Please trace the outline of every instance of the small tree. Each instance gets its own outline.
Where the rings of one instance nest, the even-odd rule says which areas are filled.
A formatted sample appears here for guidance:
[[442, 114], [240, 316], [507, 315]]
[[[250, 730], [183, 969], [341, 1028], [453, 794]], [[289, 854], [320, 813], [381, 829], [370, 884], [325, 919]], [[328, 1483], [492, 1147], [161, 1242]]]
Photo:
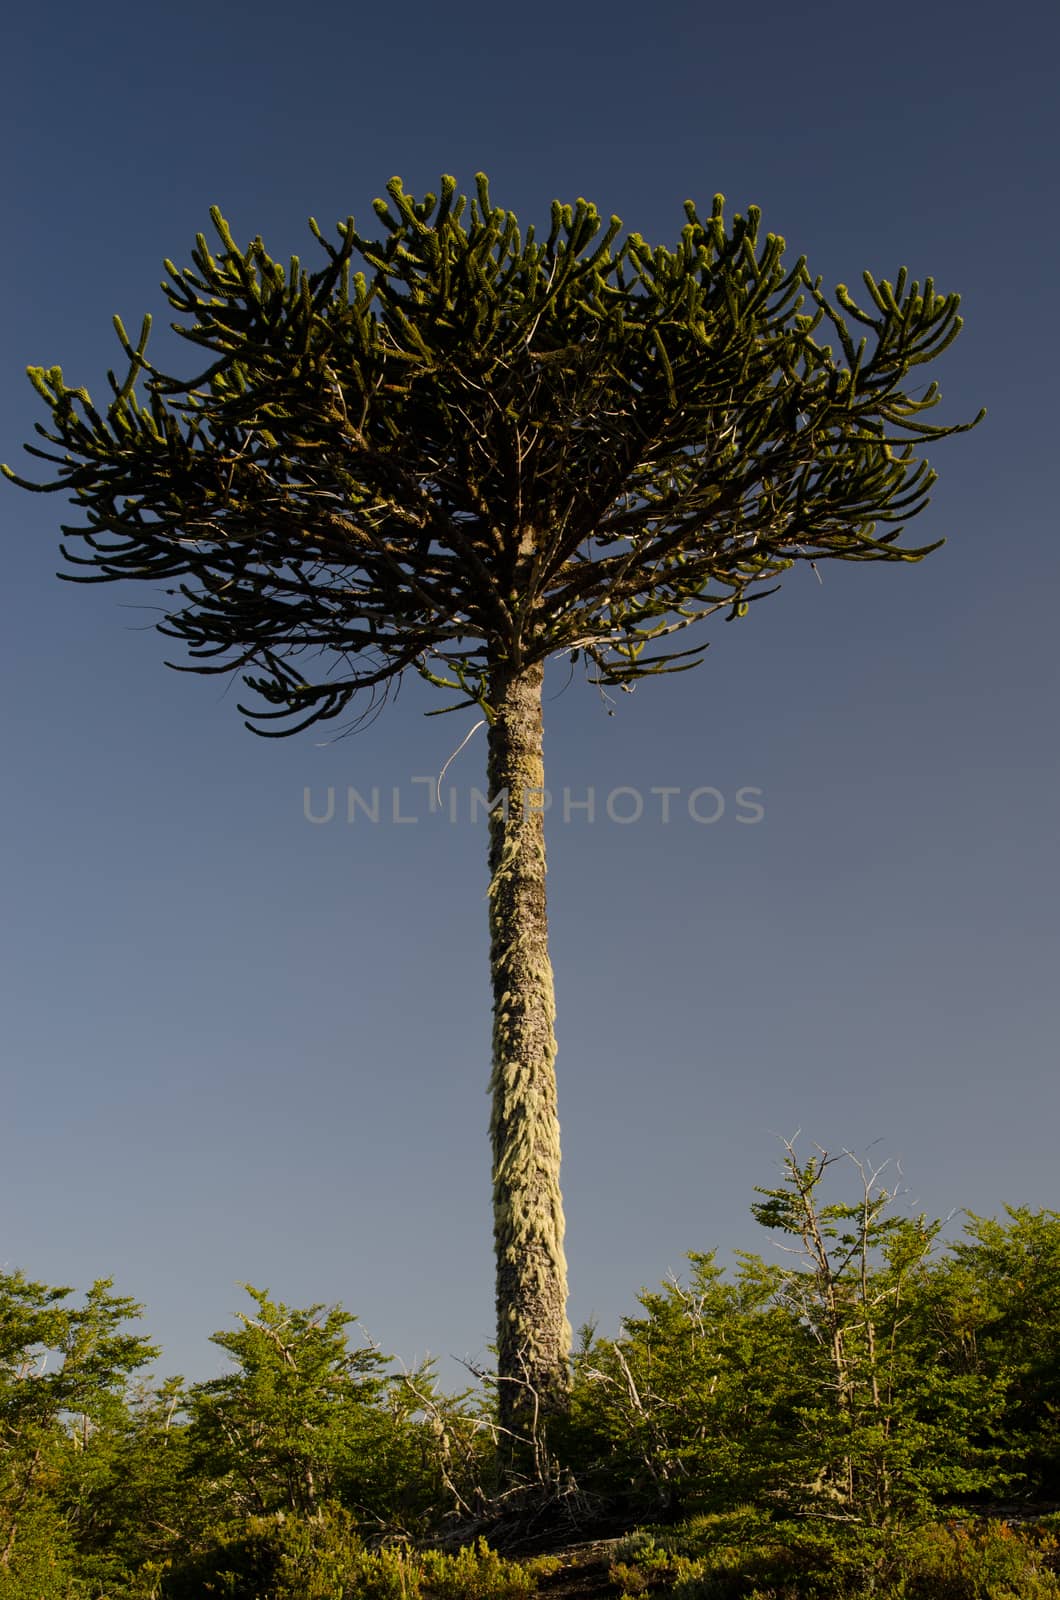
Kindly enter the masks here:
[[388, 1384], [381, 1371], [390, 1360], [371, 1347], [349, 1350], [345, 1329], [357, 1319], [339, 1307], [294, 1309], [270, 1300], [267, 1292], [244, 1285], [258, 1310], [254, 1317], [239, 1313], [240, 1330], [213, 1333], [211, 1340], [229, 1353], [236, 1365], [232, 1373], [194, 1385], [189, 1392], [192, 1459], [205, 1478], [224, 1480], [235, 1507], [245, 1514], [281, 1511], [311, 1514], [334, 1493], [335, 1480], [345, 1457], [363, 1441], [366, 1414], [377, 1407]]
[[[59, 452], [26, 446], [58, 472], [40, 485], [3, 470], [23, 488], [71, 493], [86, 522], [67, 528], [88, 553], [69, 555], [85, 581], [154, 580], [170, 598], [160, 631], [187, 644], [194, 672], [240, 672], [265, 709], [242, 708], [256, 731], [277, 735], [340, 716], [365, 693], [369, 709], [410, 669], [481, 710], [488, 725], [490, 953], [494, 1007], [491, 1125], [501, 1421], [511, 1427], [566, 1404], [569, 1348], [555, 1071], [554, 1001], [546, 922], [541, 689], [546, 659], [583, 660], [596, 682], [630, 688], [641, 677], [693, 666], [707, 645], [675, 650], [676, 635], [718, 612], [736, 619], [798, 561], [918, 561], [930, 548], [901, 548], [901, 526], [924, 507], [933, 478], [916, 445], [963, 430], [923, 421], [939, 397], [934, 382], [915, 395], [904, 383], [958, 335], [958, 299], [900, 270], [894, 283], [865, 274], [865, 308], [840, 284], [831, 300], [800, 258], [786, 270], [782, 238], [761, 234], [757, 207], [726, 224], [721, 195], [705, 217], [690, 200], [677, 249], [653, 248], [612, 216], [606, 232], [593, 205], [554, 203], [545, 240], [493, 205], [482, 173], [467, 229], [453, 177], [417, 203], [394, 178], [374, 207], [387, 236], [369, 240], [347, 219], [334, 245], [310, 222], [328, 260], [318, 272], [272, 260], [259, 237], [242, 250], [216, 207], [217, 258], [200, 234], [190, 268], [165, 262], [180, 334], [206, 353], [207, 366], [188, 381], [159, 371], [146, 356], [150, 317], [134, 345], [114, 319], [129, 366], [103, 413], [55, 367], [29, 369], [52, 423], [37, 429]], [[815, 337], [824, 325], [840, 352]]]
[[987, 1218], [968, 1211], [964, 1237], [954, 1242], [932, 1277], [930, 1300], [925, 1308], [923, 1336], [932, 1362], [975, 1395], [987, 1388], [996, 1400], [988, 1409], [979, 1402], [975, 1442], [1010, 1470], [998, 1472], [998, 1488], [1019, 1480], [1021, 1494], [1049, 1499], [1060, 1497], [1060, 1212], [1007, 1206], [1005, 1218]]
[[[787, 1501], [797, 1510], [876, 1526], [926, 1511], [939, 1498], [976, 1489], [1000, 1477], [996, 1461], [976, 1445], [975, 1435], [998, 1414], [1000, 1396], [992, 1385], [963, 1382], [936, 1366], [924, 1341], [924, 1302], [930, 1295], [928, 1263], [942, 1223], [891, 1214], [896, 1194], [879, 1183], [885, 1167], [872, 1169], [848, 1150], [833, 1156], [823, 1150], [801, 1163], [791, 1142], [785, 1142], [785, 1182], [776, 1188], [755, 1190], [766, 1197], [751, 1208], [762, 1225], [798, 1241], [791, 1249], [803, 1264], [783, 1270], [778, 1297], [802, 1335], [804, 1392], [799, 1411], [802, 1440], [786, 1488]], [[824, 1203], [819, 1191], [828, 1171], [841, 1160], [853, 1164], [861, 1191], [853, 1200]]]
[[619, 1339], [595, 1339], [591, 1328], [584, 1329], [575, 1365], [570, 1429], [580, 1479], [630, 1501], [631, 1514], [650, 1518], [682, 1512], [726, 1510], [771, 1492], [790, 1453], [795, 1411], [801, 1400], [805, 1353], [786, 1307], [776, 1302], [783, 1271], [741, 1251], [736, 1279], [725, 1280], [713, 1253], [690, 1252], [687, 1283], [673, 1275], [658, 1289], [637, 1296], [644, 1315], [624, 1317]]
[[21, 1272], [0, 1273], [0, 1580], [18, 1556], [20, 1540], [30, 1525], [38, 1532], [50, 1522], [61, 1542], [67, 1529], [60, 1509], [64, 1479], [74, 1448], [86, 1449], [97, 1431], [110, 1425], [122, 1410], [130, 1376], [158, 1353], [158, 1348], [140, 1335], [125, 1331], [123, 1325], [140, 1314], [142, 1307], [130, 1298], [111, 1294], [112, 1279], [96, 1280], [80, 1307], [65, 1305], [73, 1289], [33, 1282]]
[[143, 1379], [134, 1382], [127, 1396], [85, 1440], [81, 1428], [73, 1428], [55, 1494], [76, 1550], [76, 1575], [90, 1585], [90, 1593], [122, 1594], [135, 1573], [134, 1593], [151, 1593], [153, 1579], [163, 1571], [175, 1552], [195, 1541], [210, 1518], [210, 1485], [188, 1471], [187, 1426], [182, 1414], [184, 1398], [182, 1377], [171, 1377], [156, 1387]]

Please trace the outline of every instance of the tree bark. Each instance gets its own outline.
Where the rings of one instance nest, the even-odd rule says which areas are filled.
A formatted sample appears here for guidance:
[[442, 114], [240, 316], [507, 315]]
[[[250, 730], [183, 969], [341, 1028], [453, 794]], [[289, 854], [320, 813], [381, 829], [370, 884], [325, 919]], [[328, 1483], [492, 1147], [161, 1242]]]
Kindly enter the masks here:
[[542, 713], [542, 663], [515, 670], [501, 665], [491, 675], [489, 701], [493, 716], [488, 735], [488, 784], [491, 803], [489, 915], [493, 1013], [493, 1059], [490, 1089], [500, 1424], [521, 1435], [535, 1434], [538, 1421], [565, 1409], [568, 1395], [571, 1330], [565, 1314], [567, 1293], [556, 1089], [553, 974], [548, 950], [543, 802]]

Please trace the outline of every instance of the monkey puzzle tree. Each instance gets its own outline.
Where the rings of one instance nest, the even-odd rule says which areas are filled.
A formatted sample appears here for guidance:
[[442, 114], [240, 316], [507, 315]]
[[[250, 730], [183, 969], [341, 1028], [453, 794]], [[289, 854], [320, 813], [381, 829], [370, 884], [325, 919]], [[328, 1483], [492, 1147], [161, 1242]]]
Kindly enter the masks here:
[[[541, 688], [546, 658], [582, 658], [595, 682], [628, 687], [641, 676], [691, 667], [707, 646], [676, 650], [673, 636], [721, 609], [736, 618], [797, 560], [917, 561], [932, 548], [899, 548], [900, 525], [922, 509], [934, 476], [914, 452], [918, 441], [964, 430], [921, 421], [938, 397], [935, 383], [914, 399], [902, 382], [958, 334], [958, 298], [899, 274], [894, 284], [866, 276], [866, 310], [840, 285], [830, 301], [801, 259], [785, 270], [781, 237], [760, 234], [756, 207], [726, 223], [721, 195], [703, 219], [689, 200], [677, 250], [651, 247], [613, 216], [606, 232], [593, 205], [554, 203], [546, 239], [493, 205], [482, 174], [469, 213], [452, 177], [417, 203], [394, 178], [375, 207], [386, 237], [368, 240], [346, 219], [334, 244], [309, 222], [328, 259], [319, 272], [272, 260], [259, 237], [243, 251], [215, 207], [216, 257], [201, 234], [188, 269], [165, 263], [177, 332], [209, 353], [206, 369], [187, 381], [161, 372], [146, 356], [150, 317], [135, 346], [114, 318], [129, 369], [102, 412], [55, 367], [29, 369], [52, 420], [36, 430], [62, 452], [25, 447], [58, 468], [53, 481], [35, 484], [3, 469], [21, 487], [71, 494], [86, 524], [62, 530], [81, 538], [81, 581], [156, 580], [171, 586], [162, 632], [187, 644], [193, 672], [240, 671], [265, 708], [241, 707], [250, 728], [275, 735], [341, 716], [360, 694], [371, 708], [409, 668], [486, 716], [491, 807], [489, 922], [494, 1011], [491, 1116], [501, 1418], [513, 1428], [565, 1404], [569, 1350], [556, 1099], [553, 985], [546, 923]], [[814, 338], [824, 322], [842, 354]]]

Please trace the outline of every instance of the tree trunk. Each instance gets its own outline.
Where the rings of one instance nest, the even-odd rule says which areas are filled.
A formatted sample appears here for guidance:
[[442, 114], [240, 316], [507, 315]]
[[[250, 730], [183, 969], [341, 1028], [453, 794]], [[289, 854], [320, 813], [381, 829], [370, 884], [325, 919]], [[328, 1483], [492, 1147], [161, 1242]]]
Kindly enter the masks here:
[[493, 715], [488, 737], [488, 785], [491, 802], [506, 794], [508, 803], [495, 803], [490, 816], [490, 952], [493, 995], [493, 1060], [490, 1084], [500, 1423], [523, 1436], [536, 1432], [536, 1421], [566, 1409], [571, 1331], [566, 1316], [566, 1265], [563, 1248], [564, 1224], [560, 1186], [560, 1147], [556, 1097], [553, 977], [548, 948], [545, 879], [541, 689], [544, 671], [541, 663], [515, 671], [500, 665], [491, 675], [489, 701]]

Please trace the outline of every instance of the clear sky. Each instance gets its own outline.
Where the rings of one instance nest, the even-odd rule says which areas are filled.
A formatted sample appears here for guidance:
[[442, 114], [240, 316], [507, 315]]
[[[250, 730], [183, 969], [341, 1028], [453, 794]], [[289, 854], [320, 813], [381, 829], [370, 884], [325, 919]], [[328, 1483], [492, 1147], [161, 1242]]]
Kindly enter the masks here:
[[[0, 459], [32, 472], [19, 447], [45, 413], [23, 369], [57, 363], [102, 399], [107, 368], [122, 362], [110, 318], [157, 314], [155, 353], [196, 360], [165, 332], [162, 259], [184, 262], [216, 203], [244, 243], [260, 231], [273, 256], [315, 258], [306, 218], [376, 229], [370, 203], [396, 173], [413, 194], [486, 170], [495, 202], [540, 226], [553, 199], [588, 198], [654, 243], [676, 243], [685, 199], [751, 204], [828, 285], [909, 271], [963, 295], [964, 333], [938, 364], [944, 422], [990, 411], [979, 431], [932, 447], [940, 480], [910, 542], [949, 541], [922, 566], [801, 569], [739, 625], [716, 622], [703, 666], [605, 700], [556, 665], [545, 680], [550, 882], [572, 1323], [596, 1316], [604, 1333], [689, 1250], [771, 1249], [749, 1214], [753, 1185], [775, 1182], [783, 1134], [901, 1159], [915, 1210], [1057, 1207], [1057, 537], [1055, 481], [1057, 12], [1047, 4], [950, 1], [911, 10], [825, 4], [449, 4], [72, 5], [21, 11], [0, 65], [6, 240], [0, 344]], [[385, 1348], [410, 1361], [430, 1351], [453, 1386], [492, 1338], [485, 827], [467, 816], [485, 764], [480, 731], [446, 773], [458, 818], [427, 814], [426, 786], [473, 724], [471, 713], [423, 720], [440, 697], [411, 681], [368, 730], [332, 744], [327, 727], [278, 744], [246, 733], [223, 680], [181, 676], [162, 665], [173, 649], [121, 587], [58, 583], [58, 528], [68, 504], [0, 485], [8, 580], [4, 629], [4, 860], [0, 1264], [80, 1288], [103, 1274], [144, 1303], [165, 1371], [204, 1379], [224, 1365], [207, 1336], [243, 1308], [242, 1279], [294, 1304], [342, 1301]], [[379, 821], [345, 821], [346, 786], [381, 792]], [[644, 798], [639, 821], [611, 821], [606, 800], [621, 787]], [[692, 790], [716, 789], [725, 809], [714, 823], [688, 815]], [[740, 822], [739, 789], [760, 789], [761, 821]], [[561, 814], [563, 788], [598, 809]], [[659, 787], [679, 790], [663, 823]]]

